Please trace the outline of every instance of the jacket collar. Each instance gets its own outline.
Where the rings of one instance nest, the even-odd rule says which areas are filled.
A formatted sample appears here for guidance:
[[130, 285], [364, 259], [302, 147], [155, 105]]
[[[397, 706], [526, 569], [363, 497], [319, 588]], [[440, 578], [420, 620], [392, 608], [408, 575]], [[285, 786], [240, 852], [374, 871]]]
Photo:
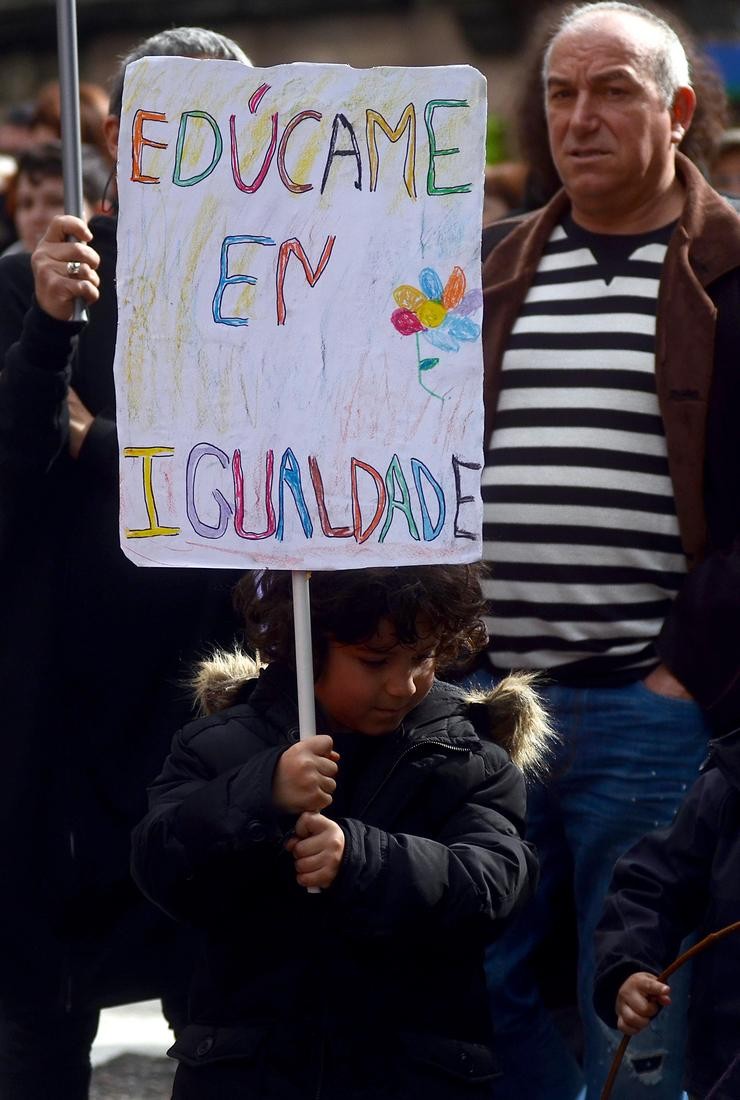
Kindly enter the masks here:
[[686, 195], [683, 211], [676, 234], [688, 245], [688, 261], [702, 287], [706, 287], [723, 275], [740, 266], [740, 218], [737, 213], [705, 180], [694, 164], [679, 152], [676, 162], [677, 174], [684, 184]]
[[461, 745], [469, 748], [480, 740], [470, 721], [460, 721], [468, 716], [468, 702], [463, 692], [455, 686], [436, 679], [429, 693], [409, 714], [403, 724], [406, 743], [426, 740], [445, 741], [452, 745]]
[[296, 678], [295, 672], [288, 666], [276, 662], [260, 669], [257, 677], [245, 680], [239, 688], [238, 697], [233, 701], [239, 704], [246, 703], [251, 707], [258, 709], [266, 723], [277, 730], [282, 738], [294, 739], [298, 737], [299, 731]]

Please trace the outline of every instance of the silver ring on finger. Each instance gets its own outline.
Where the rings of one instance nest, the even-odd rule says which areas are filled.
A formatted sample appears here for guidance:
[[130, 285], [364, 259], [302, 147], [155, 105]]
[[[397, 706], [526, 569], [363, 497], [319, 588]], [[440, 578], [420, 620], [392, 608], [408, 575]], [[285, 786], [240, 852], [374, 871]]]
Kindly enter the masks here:
[[79, 261], [68, 261], [66, 265], [67, 272], [70, 277], [77, 277], [82, 265]]

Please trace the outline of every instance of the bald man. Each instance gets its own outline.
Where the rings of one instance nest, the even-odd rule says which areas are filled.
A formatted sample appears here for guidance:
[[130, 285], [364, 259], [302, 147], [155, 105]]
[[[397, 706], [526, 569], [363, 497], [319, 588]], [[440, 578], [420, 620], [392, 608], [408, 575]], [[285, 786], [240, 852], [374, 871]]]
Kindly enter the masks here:
[[[592, 1012], [593, 937], [615, 860], [645, 831], [669, 823], [706, 753], [711, 727], [720, 732], [740, 723], [740, 564], [737, 550], [740, 525], [740, 385], [736, 351], [740, 313], [740, 219], [676, 149], [690, 125], [696, 100], [682, 43], [665, 23], [641, 7], [609, 2], [579, 6], [563, 18], [546, 51], [542, 77], [551, 150], [563, 187], [543, 210], [490, 227], [484, 240], [486, 456], [484, 476], [484, 556], [492, 567], [487, 586], [491, 640], [486, 675], [494, 679], [514, 667], [545, 672], [545, 694], [562, 739], [549, 782], [530, 793], [530, 834], [542, 857], [542, 888], [528, 913], [490, 950], [487, 969], [504, 1073], [493, 1091], [498, 1100], [598, 1100], [619, 1036], [609, 1031]], [[571, 1054], [541, 1001], [529, 963], [548, 930], [559, 893], [574, 890], [579, 929], [579, 998], [585, 1045], [584, 1065]], [[673, 1006], [632, 1043], [614, 1097], [677, 1100], [681, 1096], [684, 1013], [680, 990], [673, 990]]]

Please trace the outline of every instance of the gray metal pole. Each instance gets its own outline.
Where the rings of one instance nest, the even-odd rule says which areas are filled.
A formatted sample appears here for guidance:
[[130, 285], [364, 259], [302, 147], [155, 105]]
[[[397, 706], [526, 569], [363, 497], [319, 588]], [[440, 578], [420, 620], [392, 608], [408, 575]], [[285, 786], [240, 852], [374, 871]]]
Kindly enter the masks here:
[[[76, 0], [56, 0], [58, 61], [60, 88], [61, 116], [61, 133], [65, 211], [80, 218], [83, 216], [83, 202], [79, 94], [76, 7]], [[75, 303], [74, 319], [85, 319], [84, 304], [79, 298]]]

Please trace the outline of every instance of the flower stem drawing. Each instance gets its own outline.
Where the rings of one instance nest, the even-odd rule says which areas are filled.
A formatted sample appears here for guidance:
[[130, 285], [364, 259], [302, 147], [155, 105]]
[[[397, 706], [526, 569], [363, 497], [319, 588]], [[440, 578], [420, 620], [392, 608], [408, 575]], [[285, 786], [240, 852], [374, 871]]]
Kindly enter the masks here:
[[418, 367], [418, 379], [419, 383], [424, 390], [432, 396], [444, 401], [445, 397], [430, 389], [423, 380], [423, 372], [433, 369], [439, 362], [439, 358], [426, 358], [422, 359], [419, 338], [419, 333], [415, 333]]

